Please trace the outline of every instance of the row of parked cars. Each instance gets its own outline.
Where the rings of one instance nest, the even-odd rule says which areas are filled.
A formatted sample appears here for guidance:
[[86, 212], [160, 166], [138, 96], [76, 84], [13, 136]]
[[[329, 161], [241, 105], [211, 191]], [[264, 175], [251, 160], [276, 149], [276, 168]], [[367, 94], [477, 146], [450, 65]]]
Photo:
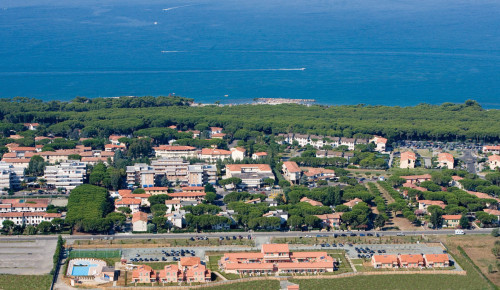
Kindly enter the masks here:
[[[242, 235], [238, 235], [240, 236], [232, 236], [232, 240], [235, 240], [240, 239], [240, 240], [244, 238]], [[219, 236], [219, 240], [221, 241], [225, 239], [227, 240], [231, 240], [231, 237], [230, 236], [226, 236], [226, 237], [221, 236], [220, 238]], [[249, 236], [248, 234], [247, 239], [251, 240], [252, 238], [250, 234]]]

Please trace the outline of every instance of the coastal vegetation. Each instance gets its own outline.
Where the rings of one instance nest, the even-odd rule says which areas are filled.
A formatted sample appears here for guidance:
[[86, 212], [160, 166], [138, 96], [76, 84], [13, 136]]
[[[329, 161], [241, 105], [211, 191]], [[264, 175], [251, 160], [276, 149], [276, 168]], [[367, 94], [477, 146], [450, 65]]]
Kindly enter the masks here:
[[[42, 124], [36, 132], [23, 132], [25, 138], [15, 141], [27, 146], [34, 144], [34, 135], [42, 135], [47, 132], [63, 137], [71, 137], [79, 132], [86, 137], [105, 138], [113, 133], [139, 135], [153, 130], [156, 136], [149, 136], [155, 139], [162, 136], [161, 141], [174, 137], [182, 143], [188, 143], [186, 136], [177, 136], [178, 132], [167, 127], [174, 124], [181, 130], [193, 129], [202, 131], [211, 126], [222, 126], [230, 138], [236, 136], [240, 139], [246, 140], [251, 137], [271, 134], [295, 132], [329, 136], [354, 137], [375, 134], [385, 136], [391, 141], [403, 139], [424, 140], [469, 140], [493, 142], [500, 140], [500, 110], [484, 110], [477, 102], [469, 100], [463, 104], [445, 103], [441, 105], [421, 104], [413, 107], [357, 105], [333, 106], [284, 104], [282, 105], [188, 106], [193, 100], [179, 97], [163, 97], [77, 98], [69, 102], [56, 101], [44, 102], [38, 99], [18, 98], [0, 100], [0, 129], [6, 138], [11, 134], [11, 130], [22, 131], [23, 123], [36, 122]], [[0, 142], [6, 144], [10, 141], [5, 139]], [[58, 144], [63, 148], [69, 144]]]

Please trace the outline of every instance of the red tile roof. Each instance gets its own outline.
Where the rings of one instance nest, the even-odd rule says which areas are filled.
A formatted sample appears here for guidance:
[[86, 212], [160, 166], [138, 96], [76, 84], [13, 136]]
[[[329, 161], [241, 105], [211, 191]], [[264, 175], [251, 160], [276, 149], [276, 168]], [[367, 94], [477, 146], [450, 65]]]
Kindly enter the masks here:
[[181, 257], [180, 262], [181, 267], [192, 266], [200, 264], [201, 261], [199, 257]]
[[297, 164], [296, 162], [290, 161], [285, 161], [287, 162], [283, 162], [283, 166], [285, 166], [288, 171], [293, 173], [300, 172], [301, 172], [301, 170]]
[[449, 262], [449, 258], [447, 254], [425, 254], [424, 256], [427, 262], [428, 263], [432, 262], [433, 263], [442, 263]]
[[235, 171], [242, 172], [240, 171], [244, 168], [257, 168], [261, 171], [272, 171], [270, 166], [267, 164], [228, 164], [227, 166], [226, 164], [226, 169], [233, 172]]
[[220, 149], [204, 148], [203, 148], [201, 152], [202, 155], [231, 155], [231, 151], [227, 150]]
[[147, 222], [148, 218], [146, 213], [141, 211], [138, 211], [132, 215], [132, 222], [141, 221], [143, 221]]
[[289, 249], [288, 244], [263, 244], [262, 247], [262, 253], [289, 253]]
[[500, 156], [498, 155], [492, 155], [488, 157], [488, 160], [491, 162], [496, 161], [500, 162]]
[[445, 220], [460, 220], [462, 216], [460, 215], [442, 215], [442, 218]]
[[385, 264], [396, 264], [397, 262], [397, 256], [395, 255], [373, 255], [373, 259], [376, 263]]
[[153, 147], [154, 150], [174, 151], [192, 151], [196, 150], [196, 148], [191, 146], [175, 146], [165, 145], [161, 145], [157, 147]]
[[139, 205], [141, 204], [141, 200], [140, 199], [130, 198], [124, 198], [120, 200], [115, 200], [115, 205]]
[[441, 153], [439, 154], [438, 155], [438, 161], [441, 162], [449, 162], [453, 163], [454, 161], [454, 157], [449, 153]]
[[399, 254], [399, 259], [402, 264], [405, 263], [417, 263], [415, 264], [423, 263], [424, 261], [423, 256], [419, 254], [401, 254], [400, 256]]
[[416, 156], [414, 152], [408, 151], [401, 153], [401, 160], [416, 160]]

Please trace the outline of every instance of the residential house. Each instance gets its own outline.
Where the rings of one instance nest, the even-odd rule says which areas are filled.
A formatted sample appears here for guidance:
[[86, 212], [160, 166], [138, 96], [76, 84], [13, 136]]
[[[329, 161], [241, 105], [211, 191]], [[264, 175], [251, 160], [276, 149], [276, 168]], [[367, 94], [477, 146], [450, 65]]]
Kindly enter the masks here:
[[158, 280], [156, 281], [167, 283], [187, 282], [188, 283], [205, 283], [211, 281], [211, 271], [207, 269], [205, 265], [201, 263], [200, 257], [181, 257], [177, 264], [173, 264], [165, 265], [163, 269], [158, 272]]
[[0, 212], [46, 212], [50, 199], [0, 199]]
[[438, 167], [442, 168], [453, 169], [454, 169], [454, 156], [449, 153], [439, 153], [438, 156]]
[[323, 206], [323, 204], [321, 202], [310, 199], [306, 197], [304, 197], [299, 201], [301, 202], [305, 202], [311, 204], [309, 205], [318, 206]]
[[111, 143], [112, 144], [116, 145], [120, 145], [122, 143], [118, 139], [127, 138], [127, 136], [121, 135], [110, 135], [108, 139]]
[[349, 151], [350, 149], [351, 151], [355, 149], [356, 141], [356, 139], [354, 138], [341, 138], [340, 143], [340, 145], [347, 146]]
[[483, 146], [483, 153], [487, 153], [500, 154], [500, 145], [496, 145], [492, 146]]
[[285, 223], [288, 219], [289, 215], [288, 212], [284, 211], [280, 209], [277, 210], [271, 211], [270, 211], [267, 213], [263, 214], [263, 217], [276, 217], [280, 218], [280, 220], [281, 224]]
[[423, 268], [424, 266], [424, 259], [422, 255], [418, 254], [399, 254], [398, 257], [398, 261], [401, 268]]
[[419, 208], [419, 210], [425, 213], [427, 212], [427, 208], [432, 205], [436, 205], [442, 208], [443, 210], [446, 206], [446, 205], [443, 201], [435, 200], [418, 200]]
[[498, 168], [500, 168], [500, 156], [498, 155], [492, 155], [488, 157], [488, 164], [490, 168], [490, 169], [494, 170]]
[[141, 211], [137, 211], [139, 212], [135, 212], [132, 216], [133, 231], [136, 232], [146, 232], [147, 230], [147, 228], [148, 218], [146, 213]]
[[318, 215], [314, 215], [317, 217], [321, 220], [323, 227], [327, 227], [331, 229], [336, 229], [340, 227], [341, 223], [341, 218], [343, 213], [339, 212], [339, 213], [326, 214]]
[[425, 174], [421, 175], [417, 175], [405, 176], [401, 176], [399, 177], [406, 180], [406, 183], [417, 184], [426, 181], [430, 181], [432, 178], [433, 177], [429, 174]]
[[309, 144], [310, 144], [310, 140], [308, 135], [300, 134], [295, 134], [294, 137], [294, 141], [297, 141], [300, 146], [305, 146]]
[[333, 272], [335, 268], [335, 260], [325, 252], [290, 252], [289, 248], [287, 244], [263, 244], [260, 253], [226, 253], [219, 261], [219, 268], [226, 273], [240, 274], [253, 276], [279, 274], [314, 274], [328, 272]]
[[500, 224], [500, 210], [492, 209], [484, 209], [483, 211], [489, 214], [493, 215], [497, 217], [497, 224]]
[[245, 157], [246, 151], [247, 150], [241, 147], [230, 148], [231, 154], [231, 158], [235, 161], [243, 160]]
[[115, 200], [115, 209], [117, 212], [119, 208], [122, 207], [126, 207], [130, 208], [131, 212], [134, 213], [138, 212], [141, 204], [141, 200], [140, 199], [130, 198], [121, 198], [123, 199]]
[[345, 205], [349, 207], [351, 209], [356, 205], [361, 202], [362, 202], [364, 201], [358, 198], [354, 198], [354, 199], [349, 201], [345, 203], [342, 204]]
[[132, 282], [137, 283], [150, 283], [158, 281], [158, 275], [159, 273], [151, 268], [150, 266], [146, 265], [141, 265], [139, 266], [133, 270], [132, 275]]
[[0, 190], [3, 190], [5, 188], [16, 188], [20, 186], [22, 181], [24, 181], [24, 167], [11, 165], [13, 164], [2, 162], [1, 160], [0, 165]]
[[335, 171], [330, 169], [323, 168], [305, 167], [301, 167], [301, 169], [303, 173], [307, 178], [309, 182], [321, 180], [326, 180], [331, 179], [335, 177]]
[[184, 210], [180, 210], [177, 212], [172, 212], [165, 215], [165, 216], [167, 219], [168, 223], [174, 227], [179, 228], [183, 228], [186, 222], [185, 221], [185, 216], [186, 212]]
[[376, 145], [375, 150], [376, 151], [381, 152], [385, 152], [386, 149], [387, 139], [379, 136], [375, 136], [369, 141], [372, 142]]
[[122, 150], [122, 151], [127, 149], [125, 144], [105, 144], [105, 151], [108, 152], [114, 152], [118, 150]]
[[443, 222], [443, 226], [446, 227], [450, 227], [455, 228], [459, 226], [461, 217], [463, 216], [459, 215], [442, 215]]
[[165, 200], [165, 204], [167, 209], [166, 212], [167, 214], [175, 212], [178, 212], [182, 206], [181, 203], [182, 202], [178, 199], [174, 200]]
[[397, 268], [399, 267], [398, 262], [398, 257], [395, 255], [373, 255], [372, 258], [372, 264], [374, 268]]
[[23, 225], [31, 225], [35, 226], [43, 221], [50, 222], [56, 218], [62, 218], [62, 215], [59, 213], [35, 212], [0, 212], [0, 228], [2, 228], [4, 221], [8, 220], [12, 221], [16, 225], [22, 226]]
[[296, 162], [290, 161], [284, 161], [282, 167], [283, 177], [292, 184], [298, 184], [300, 180], [301, 174], [301, 170], [297, 164]]
[[222, 133], [223, 128], [219, 127], [210, 127], [210, 134], [212, 135]]
[[268, 156], [267, 152], [257, 152], [253, 154], [252, 155], [252, 159], [255, 160], [262, 159]]
[[450, 264], [449, 258], [447, 254], [427, 254], [423, 255], [426, 267], [431, 268], [443, 267], [447, 267], [451, 265]]
[[401, 153], [400, 162], [400, 168], [407, 169], [411, 169], [415, 168], [417, 158], [415, 153], [410, 151], [406, 151], [406, 152]]
[[168, 187], [146, 187], [148, 188], [144, 188], [144, 189], [146, 193], [147, 194], [151, 195], [168, 194]]
[[173, 199], [179, 200], [182, 201], [196, 201], [201, 202], [204, 198], [206, 195], [206, 193], [204, 192], [176, 192], [172, 193], [167, 194]]

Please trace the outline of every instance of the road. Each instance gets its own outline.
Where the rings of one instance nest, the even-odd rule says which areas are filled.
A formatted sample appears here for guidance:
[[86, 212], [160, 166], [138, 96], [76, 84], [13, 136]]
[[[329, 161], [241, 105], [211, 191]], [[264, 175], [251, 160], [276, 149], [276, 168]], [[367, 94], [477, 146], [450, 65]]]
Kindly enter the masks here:
[[[242, 235], [245, 237], [250, 234], [253, 238], [260, 237], [303, 237], [306, 235], [316, 236], [317, 235], [323, 235], [332, 236], [334, 233], [339, 234], [349, 234], [349, 231], [341, 231], [319, 232], [320, 231], [302, 232], [291, 231], [289, 232], [227, 232], [205, 233], [188, 233], [146, 234], [126, 234], [104, 235], [63, 235], [63, 238], [70, 241], [77, 240], [84, 240], [109, 238], [113, 238], [114, 240], [125, 239], [148, 239], [171, 238], [186, 239], [191, 237], [200, 236], [217, 237], [224, 236]], [[440, 230], [403, 231], [351, 231], [357, 235], [370, 233], [375, 235], [377, 233], [384, 236], [396, 236], [399, 232], [409, 236], [423, 235], [452, 235], [456, 232], [452, 229], [442, 229]], [[5, 236], [0, 239], [5, 240], [46, 240], [57, 239], [57, 235], [46, 236], [42, 235], [38, 235], [36, 236]], [[467, 234], [489, 234], [492, 230], [492, 228], [468, 230], [463, 230]]]
[[466, 150], [465, 149], [464, 154], [461, 158], [466, 164], [468, 173], [472, 173], [475, 174], [476, 172], [476, 157], [474, 157], [471, 150]]

